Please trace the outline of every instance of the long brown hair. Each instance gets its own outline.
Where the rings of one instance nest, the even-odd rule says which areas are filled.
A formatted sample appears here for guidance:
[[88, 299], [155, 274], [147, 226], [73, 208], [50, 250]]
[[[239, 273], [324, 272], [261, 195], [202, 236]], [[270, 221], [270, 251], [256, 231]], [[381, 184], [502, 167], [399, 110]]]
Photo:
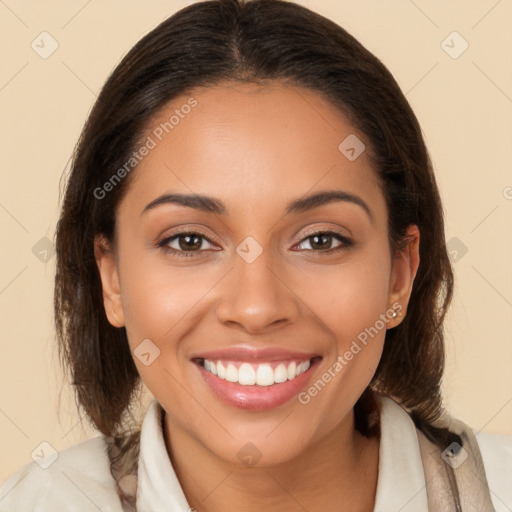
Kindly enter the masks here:
[[369, 436], [373, 432], [365, 415], [370, 412], [370, 390], [393, 397], [407, 409], [418, 428], [434, 441], [447, 447], [450, 432], [432, 427], [443, 408], [440, 386], [444, 365], [443, 319], [452, 297], [453, 275], [445, 243], [442, 205], [428, 154], [416, 116], [388, 69], [339, 25], [301, 6], [284, 0], [213, 0], [193, 4], [172, 15], [138, 42], [120, 62], [105, 84], [89, 116], [75, 150], [56, 234], [57, 268], [55, 284], [55, 317], [61, 358], [72, 379], [79, 405], [99, 431], [109, 438], [113, 460], [119, 460], [131, 448], [137, 448], [138, 432], [128, 430], [127, 415], [141, 381], [129, 349], [125, 328], [115, 328], [108, 322], [103, 306], [100, 278], [94, 256], [94, 237], [100, 233], [110, 240], [114, 239], [116, 207], [131, 181], [128, 175], [101, 199], [94, 194], [129, 158], [149, 123], [169, 101], [197, 86], [210, 86], [226, 80], [262, 83], [273, 80], [304, 87], [324, 97], [370, 140], [369, 152], [380, 177], [389, 213], [389, 241], [391, 252], [404, 247], [406, 228], [415, 223], [421, 232], [420, 263], [406, 315], [401, 324], [387, 332], [383, 355], [374, 377], [356, 407], [358, 428]]

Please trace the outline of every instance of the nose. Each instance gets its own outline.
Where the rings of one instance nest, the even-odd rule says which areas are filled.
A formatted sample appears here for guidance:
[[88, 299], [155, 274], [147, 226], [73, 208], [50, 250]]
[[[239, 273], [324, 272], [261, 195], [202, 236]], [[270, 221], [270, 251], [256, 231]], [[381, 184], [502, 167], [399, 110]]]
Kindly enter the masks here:
[[219, 291], [221, 299], [217, 307], [217, 318], [221, 323], [231, 326], [236, 326], [252, 334], [265, 332], [278, 326], [294, 323], [297, 319], [300, 311], [298, 298], [286, 283], [286, 277], [283, 271], [272, 269], [270, 256], [266, 250], [255, 261], [248, 263], [241, 258], [235, 259], [235, 266], [223, 284], [223, 289]]

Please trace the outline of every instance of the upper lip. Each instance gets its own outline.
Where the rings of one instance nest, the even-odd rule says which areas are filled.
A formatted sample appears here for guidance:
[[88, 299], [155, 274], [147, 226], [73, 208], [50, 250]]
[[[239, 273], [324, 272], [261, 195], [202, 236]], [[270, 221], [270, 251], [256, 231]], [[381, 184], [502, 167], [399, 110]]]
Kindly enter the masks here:
[[319, 354], [292, 351], [281, 348], [272, 347], [255, 349], [254, 347], [238, 346], [202, 352], [192, 355], [190, 359], [206, 359], [214, 361], [219, 360], [242, 361], [284, 361], [288, 360], [293, 361], [304, 361], [309, 360], [315, 357], [320, 357]]

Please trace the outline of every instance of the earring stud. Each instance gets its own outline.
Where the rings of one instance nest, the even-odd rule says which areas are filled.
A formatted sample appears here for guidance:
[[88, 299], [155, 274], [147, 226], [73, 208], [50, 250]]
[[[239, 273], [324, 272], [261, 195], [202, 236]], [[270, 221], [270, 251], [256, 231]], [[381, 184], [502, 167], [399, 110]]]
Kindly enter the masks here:
[[401, 313], [400, 313], [395, 310], [394, 309], [392, 314], [393, 315], [391, 315], [393, 319], [398, 317], [402, 316]]

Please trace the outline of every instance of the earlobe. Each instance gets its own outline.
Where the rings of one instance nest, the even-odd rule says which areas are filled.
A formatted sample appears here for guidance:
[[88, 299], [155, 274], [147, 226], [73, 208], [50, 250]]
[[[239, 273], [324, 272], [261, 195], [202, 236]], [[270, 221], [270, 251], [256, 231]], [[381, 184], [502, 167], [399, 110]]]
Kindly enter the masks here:
[[124, 317], [121, 299], [118, 271], [115, 256], [106, 239], [102, 234], [95, 237], [94, 250], [95, 258], [99, 273], [102, 285], [102, 292], [106, 316], [111, 324], [115, 327], [124, 327]]
[[420, 259], [419, 251], [420, 237], [420, 233], [417, 225], [412, 225], [407, 228], [406, 236], [407, 242], [405, 246], [399, 251], [395, 255], [392, 265], [389, 287], [388, 303], [390, 308], [397, 311], [397, 315], [392, 317], [388, 324], [388, 328], [394, 327], [400, 323], [406, 315], [407, 307], [412, 292], [414, 280], [419, 267]]

